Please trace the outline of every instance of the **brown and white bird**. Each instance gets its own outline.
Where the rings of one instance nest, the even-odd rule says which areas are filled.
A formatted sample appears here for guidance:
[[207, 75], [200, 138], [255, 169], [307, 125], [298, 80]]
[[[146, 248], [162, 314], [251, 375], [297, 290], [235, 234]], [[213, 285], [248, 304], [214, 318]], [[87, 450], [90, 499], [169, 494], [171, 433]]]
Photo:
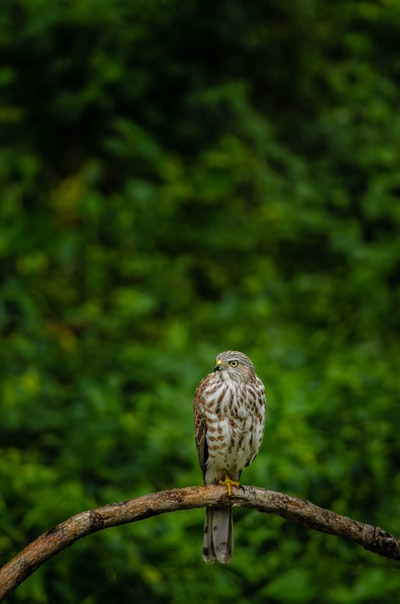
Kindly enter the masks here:
[[[203, 474], [205, 485], [216, 484], [223, 484], [227, 486], [229, 497], [232, 493], [232, 486], [239, 487], [239, 480], [242, 469], [253, 462], [260, 448], [263, 439], [266, 401], [264, 385], [256, 375], [253, 363], [245, 354], [237, 351], [224, 351], [217, 356], [214, 372], [207, 375], [200, 383], [196, 391], [193, 405], [194, 411], [195, 436], [199, 461]], [[222, 563], [227, 563], [232, 559], [233, 541], [232, 506], [212, 506], [207, 508], [203, 542], [203, 560], [209, 564], [217, 560]]]

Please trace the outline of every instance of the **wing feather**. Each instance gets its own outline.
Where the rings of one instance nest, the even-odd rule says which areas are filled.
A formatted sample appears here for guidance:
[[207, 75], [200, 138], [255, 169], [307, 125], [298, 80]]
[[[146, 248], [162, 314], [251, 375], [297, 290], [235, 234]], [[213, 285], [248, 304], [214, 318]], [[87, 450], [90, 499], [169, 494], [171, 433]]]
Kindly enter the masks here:
[[197, 452], [200, 466], [204, 475], [206, 468], [208, 458], [207, 433], [207, 424], [205, 412], [205, 400], [203, 394], [205, 388], [210, 377], [208, 374], [200, 383], [196, 390], [193, 404], [194, 416], [194, 427]]

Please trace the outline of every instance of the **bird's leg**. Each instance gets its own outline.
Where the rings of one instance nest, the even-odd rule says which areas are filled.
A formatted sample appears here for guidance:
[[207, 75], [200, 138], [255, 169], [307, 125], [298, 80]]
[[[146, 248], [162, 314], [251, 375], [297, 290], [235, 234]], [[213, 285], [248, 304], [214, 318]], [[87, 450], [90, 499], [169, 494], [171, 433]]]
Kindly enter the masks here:
[[232, 486], [234, 486], [238, 488], [240, 487], [240, 483], [231, 479], [225, 471], [225, 477], [223, 480], [219, 478], [218, 484], [227, 486], [228, 494], [229, 498], [232, 494]]

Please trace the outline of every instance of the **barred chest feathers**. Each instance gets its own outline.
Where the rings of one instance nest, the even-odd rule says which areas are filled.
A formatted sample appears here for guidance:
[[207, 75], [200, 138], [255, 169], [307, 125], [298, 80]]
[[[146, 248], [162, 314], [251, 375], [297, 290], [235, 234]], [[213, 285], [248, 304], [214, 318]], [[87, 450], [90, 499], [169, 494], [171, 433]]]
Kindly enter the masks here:
[[265, 406], [256, 404], [264, 389], [262, 383], [239, 383], [230, 379], [226, 379], [218, 384], [210, 385], [210, 390], [204, 393], [209, 402], [204, 411], [207, 427], [207, 436], [208, 458], [205, 479], [206, 484], [214, 482], [216, 477], [225, 471], [237, 479], [242, 469], [252, 462], [261, 445], [264, 429]]

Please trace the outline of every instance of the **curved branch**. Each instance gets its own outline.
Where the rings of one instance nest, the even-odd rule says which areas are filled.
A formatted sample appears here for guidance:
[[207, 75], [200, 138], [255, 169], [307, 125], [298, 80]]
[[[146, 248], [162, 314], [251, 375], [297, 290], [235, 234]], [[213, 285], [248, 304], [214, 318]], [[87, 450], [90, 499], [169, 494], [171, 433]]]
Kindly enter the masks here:
[[208, 486], [167, 490], [79, 513], [44, 533], [29, 545], [0, 570], [0, 602], [47, 560], [82, 537], [106, 528], [145, 519], [164, 513], [219, 504], [224, 504], [254, 509], [265, 513], [276, 514], [310, 528], [330, 534], [344, 537], [355, 542], [366, 549], [391, 559], [400, 560], [400, 540], [378, 527], [356, 521], [306, 501], [281, 493], [249, 486], [233, 488], [232, 496], [228, 498], [225, 486]]

